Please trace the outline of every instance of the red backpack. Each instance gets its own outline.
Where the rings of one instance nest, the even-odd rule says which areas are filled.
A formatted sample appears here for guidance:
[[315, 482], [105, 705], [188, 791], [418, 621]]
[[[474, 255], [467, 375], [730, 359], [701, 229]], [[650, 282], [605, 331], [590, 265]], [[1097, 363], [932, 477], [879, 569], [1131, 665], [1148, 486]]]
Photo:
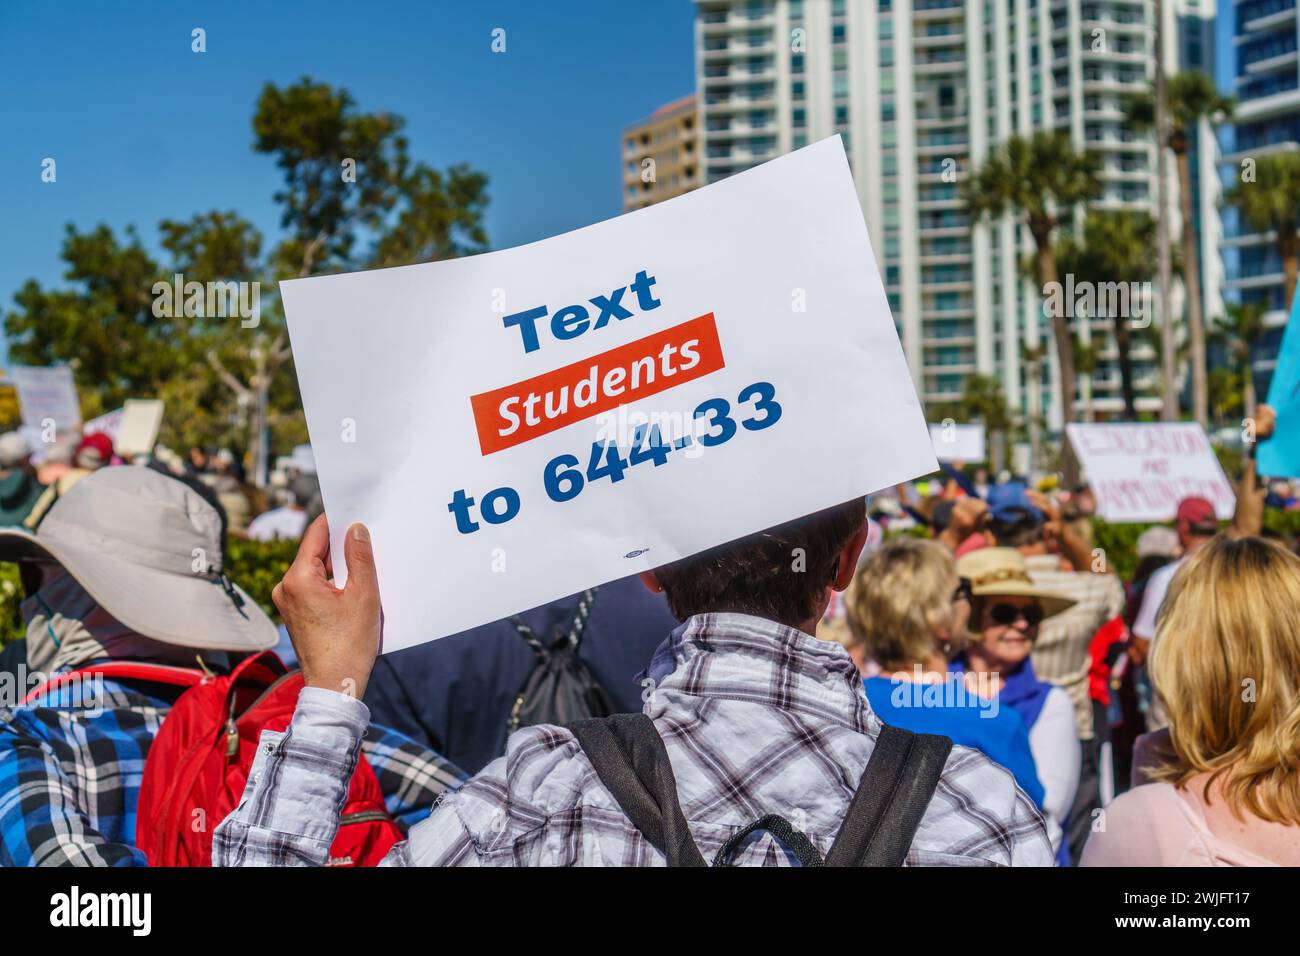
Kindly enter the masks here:
[[[262, 730], [282, 731], [289, 726], [303, 681], [300, 671], [288, 671], [273, 652], [264, 652], [242, 660], [228, 675], [207, 675], [201, 670], [126, 661], [101, 664], [61, 674], [28, 695], [28, 699], [69, 682], [78, 675], [99, 674], [112, 679], [135, 679], [188, 687], [170, 710], [148, 752], [137, 807], [136, 844], [152, 866], [211, 866], [212, 830], [233, 810], [242, 797]], [[338, 830], [331, 847], [330, 866], [375, 866], [403, 836], [386, 807], [376, 775], [362, 754], [351, 779]]]

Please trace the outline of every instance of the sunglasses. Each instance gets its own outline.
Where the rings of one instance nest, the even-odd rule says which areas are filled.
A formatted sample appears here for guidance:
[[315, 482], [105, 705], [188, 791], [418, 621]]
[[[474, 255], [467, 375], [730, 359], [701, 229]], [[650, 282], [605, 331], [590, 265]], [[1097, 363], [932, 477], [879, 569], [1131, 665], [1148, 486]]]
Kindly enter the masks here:
[[993, 622], [999, 625], [1012, 625], [1018, 618], [1023, 617], [1029, 626], [1035, 627], [1044, 619], [1044, 613], [1042, 608], [1038, 603], [1023, 607], [1005, 603], [1000, 603], [990, 606], [989, 615]]

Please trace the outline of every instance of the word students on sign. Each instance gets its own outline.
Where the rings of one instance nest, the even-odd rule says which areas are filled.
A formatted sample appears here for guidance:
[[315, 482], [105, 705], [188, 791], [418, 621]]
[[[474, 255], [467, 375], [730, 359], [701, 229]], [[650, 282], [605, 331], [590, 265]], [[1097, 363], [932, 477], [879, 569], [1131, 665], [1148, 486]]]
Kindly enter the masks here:
[[[286, 281], [282, 287], [301, 390], [333, 541], [336, 584], [346, 575], [341, 542], [349, 525], [360, 520], [370, 528], [384, 604], [384, 651], [444, 636], [688, 555], [934, 470], [937, 464], [879, 277], [842, 147], [834, 137], [677, 199], [534, 244], [462, 259], [378, 271]], [[613, 420], [640, 423], [626, 431], [610, 427]], [[820, 466], [833, 448], [835, 468]]]
[[1068, 424], [1067, 435], [1083, 466], [1096, 498], [1098, 516], [1111, 523], [1172, 521], [1180, 501], [1189, 497], [1203, 497], [1213, 504], [1219, 521], [1231, 518], [1235, 507], [1235, 495], [1202, 428], [1196, 423], [1119, 423], [1111, 424]]

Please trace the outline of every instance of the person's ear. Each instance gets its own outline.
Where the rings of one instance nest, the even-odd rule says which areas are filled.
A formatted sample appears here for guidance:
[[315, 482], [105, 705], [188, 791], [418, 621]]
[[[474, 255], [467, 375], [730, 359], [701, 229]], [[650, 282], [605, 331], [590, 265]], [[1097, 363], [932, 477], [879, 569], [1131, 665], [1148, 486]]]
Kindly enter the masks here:
[[642, 572], [638, 576], [643, 585], [652, 593], [659, 593], [663, 591], [663, 588], [659, 581], [655, 572], [651, 570]]
[[850, 585], [856, 572], [858, 562], [866, 543], [869, 532], [869, 524], [865, 519], [861, 526], [845, 544], [839, 553], [835, 576], [832, 582], [833, 589], [842, 592]]

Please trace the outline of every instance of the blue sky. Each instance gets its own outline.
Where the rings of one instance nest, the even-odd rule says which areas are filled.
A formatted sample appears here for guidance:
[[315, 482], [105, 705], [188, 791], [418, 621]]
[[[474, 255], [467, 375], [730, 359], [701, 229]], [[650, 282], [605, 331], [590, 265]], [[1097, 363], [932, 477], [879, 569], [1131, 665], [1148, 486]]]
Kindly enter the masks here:
[[[263, 83], [287, 84], [304, 75], [349, 89], [363, 110], [387, 110], [405, 116], [413, 156], [440, 167], [463, 160], [491, 176], [488, 227], [493, 247], [516, 246], [620, 213], [619, 130], [694, 87], [692, 0], [494, 0], [363, 2], [272, 0], [261, 2], [78, 2], [47, 4], [0, 0], [0, 258], [0, 313], [11, 308], [13, 292], [30, 276], [48, 284], [61, 281], [59, 250], [65, 224], [137, 226], [146, 245], [156, 250], [156, 223], [211, 209], [235, 209], [273, 239], [281, 230], [272, 197], [281, 180], [270, 158], [252, 152], [251, 114]], [[56, 158], [58, 182], [41, 183], [41, 161]], [[191, 29], [206, 29], [207, 53], [191, 52]], [[491, 52], [491, 31], [506, 29], [506, 53]]]

